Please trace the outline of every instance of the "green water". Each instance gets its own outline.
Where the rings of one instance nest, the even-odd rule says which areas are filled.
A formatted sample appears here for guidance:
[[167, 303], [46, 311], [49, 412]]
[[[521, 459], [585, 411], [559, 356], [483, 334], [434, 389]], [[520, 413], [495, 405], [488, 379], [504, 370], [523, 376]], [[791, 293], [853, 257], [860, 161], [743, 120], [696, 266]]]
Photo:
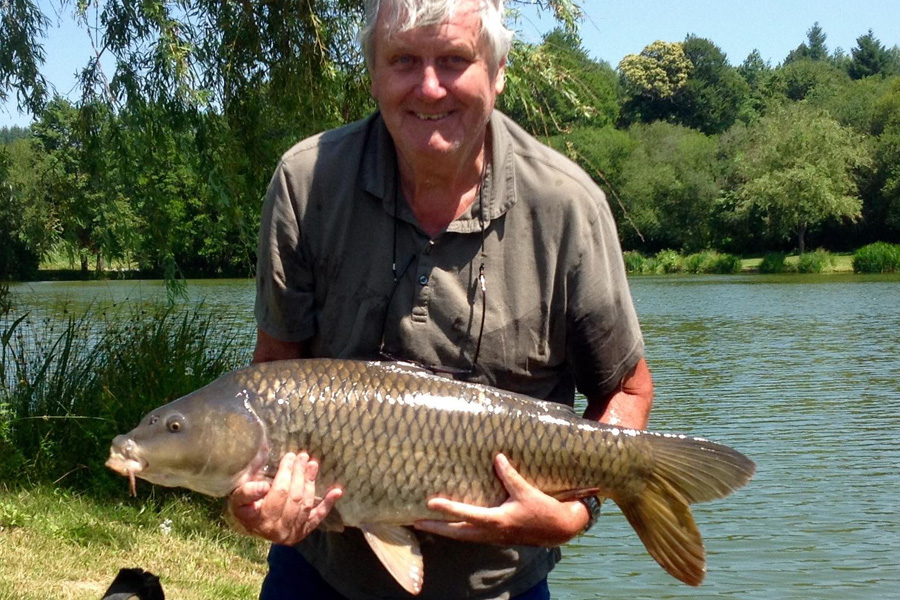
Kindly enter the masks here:
[[[687, 587], [668, 576], [653, 562], [616, 508], [610, 504], [594, 530], [564, 548], [564, 559], [550, 577], [555, 599], [619, 598], [642, 599], [731, 597], [753, 599], [900, 598], [900, 445], [897, 441], [900, 421], [900, 277], [835, 277], [691, 276], [632, 279], [632, 290], [640, 317], [657, 392], [650, 428], [700, 435], [733, 445], [757, 461], [759, 472], [748, 487], [728, 499], [695, 507], [694, 513], [707, 546], [708, 576], [700, 588]], [[86, 284], [38, 283], [14, 287], [20, 303], [28, 306], [35, 321], [52, 320], [64, 304], [72, 314], [89, 305], [109, 307], [110, 312], [141, 301], [163, 302], [164, 289], [154, 282], [99, 282]], [[253, 340], [253, 283], [246, 281], [192, 282], [189, 301], [228, 313], [221, 326], [246, 337], [248, 352]]]

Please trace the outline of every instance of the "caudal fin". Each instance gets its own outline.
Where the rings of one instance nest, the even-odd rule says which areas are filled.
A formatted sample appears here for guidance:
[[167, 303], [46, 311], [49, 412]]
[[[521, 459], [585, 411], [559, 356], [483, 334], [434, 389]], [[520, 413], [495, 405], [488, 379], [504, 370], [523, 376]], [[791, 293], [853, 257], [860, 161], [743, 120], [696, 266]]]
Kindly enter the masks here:
[[746, 484], [755, 472], [755, 464], [744, 455], [730, 448], [704, 439], [648, 433], [652, 449], [654, 468], [642, 493], [633, 498], [617, 501], [621, 510], [637, 533], [650, 554], [667, 572], [687, 584], [696, 586], [702, 582], [706, 571], [703, 543], [689, 507], [692, 503], [712, 500], [724, 497]]

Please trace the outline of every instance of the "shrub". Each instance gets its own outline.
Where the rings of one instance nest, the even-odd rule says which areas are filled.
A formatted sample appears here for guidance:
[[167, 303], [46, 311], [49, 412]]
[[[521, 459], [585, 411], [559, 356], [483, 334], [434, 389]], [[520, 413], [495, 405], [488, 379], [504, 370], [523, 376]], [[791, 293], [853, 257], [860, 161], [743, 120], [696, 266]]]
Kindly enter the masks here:
[[633, 274], [639, 274], [644, 273], [647, 265], [647, 260], [639, 251], [627, 251], [623, 253], [626, 272]]
[[783, 273], [788, 269], [785, 261], [786, 259], [786, 254], [782, 253], [767, 253], [764, 257], [758, 268], [760, 273], [771, 274]]
[[891, 244], [883, 242], [878, 242], [860, 248], [855, 254], [852, 260], [854, 273], [891, 273], [900, 272], [900, 244]]
[[655, 267], [654, 271], [658, 273], [663, 273], [667, 274], [684, 272], [685, 268], [683, 257], [679, 253], [674, 250], [661, 250], [654, 258]]
[[690, 273], [703, 273], [730, 274], [739, 272], [742, 266], [740, 258], [734, 255], [721, 253], [709, 250], [689, 255], [684, 260], [684, 266], [686, 271]]
[[834, 266], [835, 262], [834, 256], [830, 253], [822, 249], [818, 249], [813, 252], [802, 253], [799, 257], [797, 267], [798, 273], [820, 273]]

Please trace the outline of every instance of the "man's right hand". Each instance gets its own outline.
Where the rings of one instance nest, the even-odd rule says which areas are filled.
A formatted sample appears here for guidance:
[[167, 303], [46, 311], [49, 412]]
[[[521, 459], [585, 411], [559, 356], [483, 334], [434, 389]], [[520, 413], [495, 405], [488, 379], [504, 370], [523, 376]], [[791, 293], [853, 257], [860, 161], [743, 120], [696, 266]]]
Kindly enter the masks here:
[[288, 452], [282, 459], [273, 481], [251, 481], [237, 488], [229, 497], [229, 510], [236, 520], [248, 533], [260, 536], [274, 543], [284, 545], [296, 545], [321, 524], [343, 492], [339, 487], [330, 488], [322, 499], [316, 499], [315, 484], [318, 473], [318, 463], [304, 452], [297, 455]]

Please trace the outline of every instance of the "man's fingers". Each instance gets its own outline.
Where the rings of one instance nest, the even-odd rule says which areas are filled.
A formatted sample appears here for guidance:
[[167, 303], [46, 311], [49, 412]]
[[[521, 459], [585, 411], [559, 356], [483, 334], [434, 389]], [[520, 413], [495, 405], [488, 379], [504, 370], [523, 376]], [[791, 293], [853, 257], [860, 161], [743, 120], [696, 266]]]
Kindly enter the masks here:
[[235, 490], [231, 493], [230, 503], [235, 507], [252, 504], [265, 497], [271, 488], [271, 483], [268, 481], [252, 481], [246, 483]]
[[317, 525], [323, 521], [332, 509], [337, 500], [341, 498], [343, 493], [343, 488], [333, 488], [328, 491], [323, 499], [319, 503], [310, 513], [310, 519], [315, 521], [316, 525]]
[[519, 473], [511, 464], [506, 456], [502, 454], [498, 454], [495, 459], [494, 464], [496, 473], [507, 491], [511, 497], [517, 497], [522, 493], [530, 490], [534, 487], [526, 480]]

